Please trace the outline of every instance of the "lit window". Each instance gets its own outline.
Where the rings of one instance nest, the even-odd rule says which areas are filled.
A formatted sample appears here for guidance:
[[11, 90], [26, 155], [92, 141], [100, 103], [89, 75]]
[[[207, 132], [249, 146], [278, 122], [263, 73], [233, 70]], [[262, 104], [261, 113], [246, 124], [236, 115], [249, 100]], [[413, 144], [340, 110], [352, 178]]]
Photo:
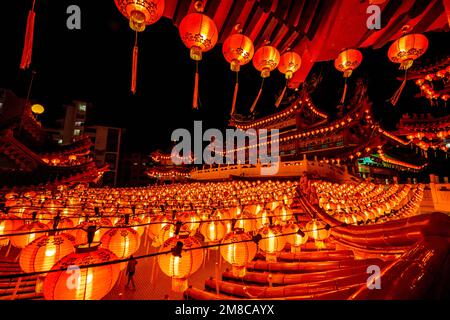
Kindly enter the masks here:
[[79, 129], [75, 129], [74, 132], [74, 136], [79, 136], [81, 132]]
[[62, 138], [61, 140], [60, 138], [58, 141], [58, 144], [62, 144], [63, 142]]
[[80, 104], [79, 107], [79, 111], [86, 112], [86, 105], [84, 104]]

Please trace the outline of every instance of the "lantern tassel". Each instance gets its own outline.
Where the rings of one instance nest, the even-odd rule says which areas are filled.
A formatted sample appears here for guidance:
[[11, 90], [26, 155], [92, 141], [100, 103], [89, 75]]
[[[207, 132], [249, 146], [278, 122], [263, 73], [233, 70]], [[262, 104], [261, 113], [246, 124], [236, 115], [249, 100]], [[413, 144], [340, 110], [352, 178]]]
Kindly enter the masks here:
[[196, 69], [195, 78], [194, 87], [193, 104], [193, 109], [198, 109], [198, 94], [199, 76], [198, 65], [198, 61], [196, 61]]
[[33, 41], [34, 36], [35, 18], [35, 13], [34, 9], [35, 5], [35, 0], [33, 2], [32, 8], [29, 12], [28, 14], [26, 30], [24, 42], [24, 46], [20, 65], [20, 68], [24, 70], [28, 68], [30, 66], [32, 57]]
[[232, 105], [232, 107], [230, 115], [233, 115], [235, 112], [236, 107], [236, 103], [238, 91], [239, 86], [238, 79], [238, 72], [236, 72], [236, 81], [234, 91]]
[[341, 98], [340, 103], [342, 105], [344, 105], [345, 100], [348, 86], [347, 83], [347, 77], [345, 77], [345, 83], [344, 85], [343, 94]]
[[276, 102], [275, 103], [276, 108], [278, 108], [280, 105], [282, 101], [282, 99], [283, 99], [287, 88], [287, 84], [286, 84], [281, 94], [278, 98]]
[[394, 107], [397, 103], [406, 84], [407, 78], [407, 70], [405, 70], [405, 76], [403, 81], [399, 88], [394, 94], [390, 100], [390, 101]]
[[138, 55], [138, 50], [137, 35], [137, 31], [136, 33], [135, 44], [133, 50], [132, 70], [131, 89], [131, 91], [134, 95], [136, 92], [137, 75]]
[[264, 79], [263, 77], [261, 84], [261, 86], [259, 90], [258, 94], [255, 99], [250, 110], [251, 113], [253, 113], [255, 108], [262, 93], [264, 81]]

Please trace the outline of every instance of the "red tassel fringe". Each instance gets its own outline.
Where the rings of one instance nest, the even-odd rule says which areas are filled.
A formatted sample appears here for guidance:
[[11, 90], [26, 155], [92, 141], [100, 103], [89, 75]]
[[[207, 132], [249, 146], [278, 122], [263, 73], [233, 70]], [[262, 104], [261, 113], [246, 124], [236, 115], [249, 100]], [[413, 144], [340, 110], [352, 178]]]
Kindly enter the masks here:
[[198, 109], [198, 91], [199, 75], [198, 71], [196, 71], [195, 76], [194, 92], [193, 99], [193, 107], [194, 109]]
[[133, 53], [132, 70], [131, 89], [132, 93], [135, 94], [136, 92], [137, 74], [138, 56], [138, 47], [136, 44], [133, 49]]
[[30, 10], [28, 14], [26, 30], [24, 42], [24, 46], [20, 65], [20, 68], [24, 70], [28, 68], [30, 66], [32, 58], [33, 40], [34, 36], [35, 14], [34, 10]]

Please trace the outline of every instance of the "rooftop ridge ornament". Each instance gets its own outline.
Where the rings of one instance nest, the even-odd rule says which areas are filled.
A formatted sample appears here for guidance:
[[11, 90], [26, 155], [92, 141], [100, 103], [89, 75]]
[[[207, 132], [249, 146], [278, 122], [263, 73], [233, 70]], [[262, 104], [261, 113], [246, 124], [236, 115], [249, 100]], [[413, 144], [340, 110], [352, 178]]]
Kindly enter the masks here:
[[129, 27], [136, 32], [133, 49], [132, 62], [131, 91], [134, 95], [136, 92], [138, 57], [138, 32], [143, 32], [147, 26], [155, 23], [160, 19], [164, 12], [164, 0], [114, 0], [117, 7], [124, 16], [129, 19]]
[[198, 61], [202, 60], [202, 53], [211, 50], [217, 42], [218, 38], [218, 30], [213, 20], [203, 13], [203, 1], [196, 1], [194, 5], [195, 11], [186, 15], [182, 20], [179, 26], [179, 33], [182, 41], [187, 48], [190, 49], [190, 58], [195, 61], [196, 65], [195, 80], [194, 84], [193, 107], [194, 109], [198, 109], [198, 90], [199, 80]]

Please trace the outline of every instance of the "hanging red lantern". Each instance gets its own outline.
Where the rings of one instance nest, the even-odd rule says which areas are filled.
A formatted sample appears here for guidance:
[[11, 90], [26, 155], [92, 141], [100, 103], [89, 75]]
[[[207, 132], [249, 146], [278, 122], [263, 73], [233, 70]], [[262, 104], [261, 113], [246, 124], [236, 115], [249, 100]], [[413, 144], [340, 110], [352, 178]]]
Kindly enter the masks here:
[[[188, 287], [188, 280], [189, 276], [197, 271], [201, 266], [203, 261], [204, 255], [203, 249], [201, 248], [201, 243], [193, 237], [189, 237], [187, 234], [170, 238], [161, 246], [160, 251], [161, 252], [171, 251], [179, 247], [179, 251], [158, 256], [158, 263], [162, 271], [168, 276], [172, 278], [172, 290], [176, 292], [184, 292]], [[187, 251], [182, 251], [182, 249], [192, 249]]]
[[133, 49], [132, 75], [131, 84], [131, 90], [133, 94], [136, 92], [137, 70], [138, 56], [138, 44], [137, 33], [145, 30], [146, 26], [156, 23], [160, 19], [164, 12], [164, 0], [115, 0], [115, 3], [120, 12], [128, 19], [130, 28], [136, 32], [135, 43]]
[[345, 78], [345, 83], [342, 97], [340, 103], [344, 105], [347, 88], [347, 78], [349, 78], [354, 70], [360, 65], [363, 59], [362, 53], [358, 50], [354, 49], [345, 49], [339, 53], [338, 57], [335, 59], [334, 64], [335, 68], [343, 73], [343, 77]]
[[278, 50], [274, 47], [269, 45], [266, 45], [259, 48], [255, 53], [253, 59], [253, 64], [256, 69], [261, 72], [262, 82], [258, 94], [253, 103], [249, 112], [253, 113], [255, 108], [262, 93], [263, 85], [264, 83], [264, 79], [270, 76], [270, 72], [274, 70], [278, 65], [280, 61], [280, 54]]
[[44, 284], [44, 298], [47, 300], [100, 300], [113, 288], [118, 278], [120, 271], [119, 264], [110, 264], [102, 266], [92, 267], [88, 267], [91, 265], [113, 261], [118, 259], [114, 253], [107, 249], [99, 248], [99, 243], [89, 245], [85, 245], [76, 247], [76, 251], [66, 256], [54, 265], [51, 270], [64, 270], [62, 271], [55, 271], [48, 274], [45, 279]]
[[282, 73], [285, 74], [285, 79], [290, 80], [295, 72], [298, 71], [301, 65], [301, 59], [300, 55], [295, 52], [291, 51], [289, 51], [280, 56], [280, 62], [278, 66], [278, 70]]
[[196, 63], [196, 67], [193, 102], [193, 108], [198, 110], [198, 84], [199, 78], [198, 65], [198, 61], [202, 60], [202, 53], [211, 50], [215, 45], [218, 39], [218, 33], [217, 28], [213, 20], [204, 14], [203, 13], [203, 6], [201, 1], [197, 1], [195, 7], [197, 12], [191, 13], [185, 16], [182, 20], [179, 26], [179, 33], [182, 41], [189, 50], [190, 48], [190, 56]]
[[428, 47], [428, 39], [424, 35], [420, 34], [407, 34], [393, 42], [388, 51], [388, 57], [392, 62], [400, 64], [400, 70], [405, 70], [405, 76], [403, 81], [400, 87], [394, 94], [390, 101], [395, 106], [397, 102], [406, 83], [407, 75], [407, 71], [412, 65], [414, 61], [425, 53]]
[[222, 51], [226, 61], [230, 63], [230, 67], [232, 71], [236, 72], [236, 79], [235, 88], [233, 96], [231, 115], [233, 115], [235, 111], [237, 95], [238, 91], [238, 72], [240, 71], [240, 67], [250, 62], [253, 57], [254, 53], [254, 48], [253, 43], [250, 38], [240, 33], [230, 35], [223, 44]]
[[291, 51], [287, 51], [281, 56], [279, 65], [278, 66], [278, 70], [285, 75], [286, 80], [286, 84], [281, 94], [274, 105], [278, 108], [285, 94], [287, 87], [288, 81], [292, 78], [294, 73], [300, 69], [301, 63], [301, 59], [300, 55], [295, 52]]
[[265, 46], [261, 47], [255, 52], [253, 60], [253, 64], [256, 69], [261, 72], [261, 77], [266, 78], [270, 76], [270, 72], [276, 69], [280, 61], [280, 53], [275, 47], [268, 45]]

